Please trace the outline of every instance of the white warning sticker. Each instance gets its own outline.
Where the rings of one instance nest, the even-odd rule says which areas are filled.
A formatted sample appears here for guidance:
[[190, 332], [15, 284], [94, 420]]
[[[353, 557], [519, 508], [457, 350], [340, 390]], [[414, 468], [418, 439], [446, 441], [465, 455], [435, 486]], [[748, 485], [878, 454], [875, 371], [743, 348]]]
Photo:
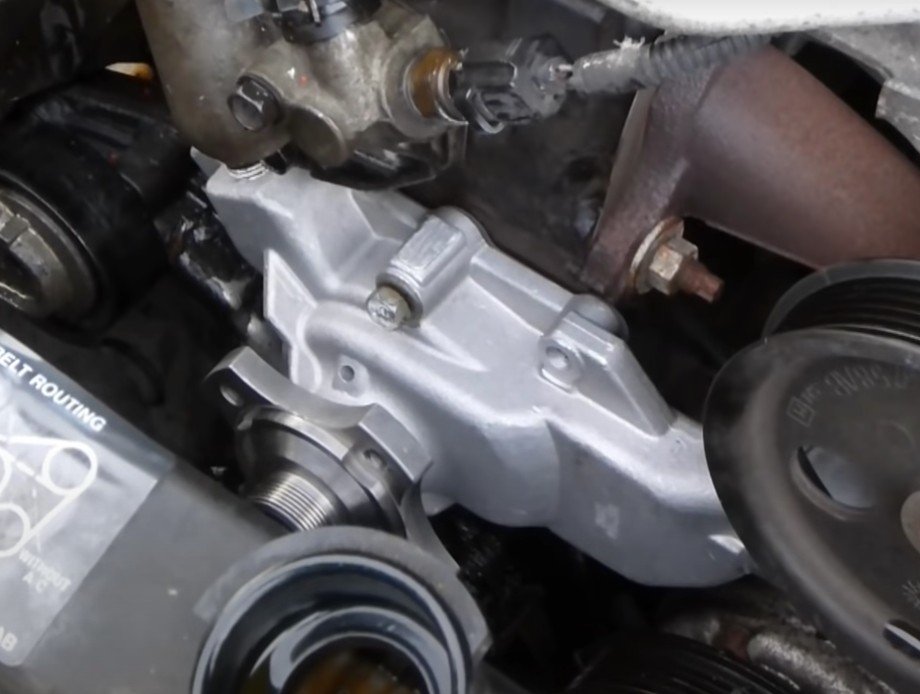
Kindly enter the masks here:
[[[97, 477], [99, 464], [97, 455], [89, 445], [78, 441], [32, 436], [0, 436], [0, 559], [16, 555], [69, 505], [77, 499], [90, 487]], [[18, 490], [7, 497], [5, 493], [7, 489]]]
[[55, 378], [49, 375], [40, 367], [34, 365], [24, 356], [10, 349], [0, 346], [0, 367], [6, 375], [30, 388], [57, 407], [62, 409], [77, 421], [97, 433], [102, 431], [107, 423], [107, 419], [71, 393], [69, 389]]
[[73, 597], [172, 462], [159, 449], [122, 422], [104, 413], [90, 396], [82, 394], [74, 384], [0, 332], [0, 665], [16, 667], [25, 663], [36, 644]]

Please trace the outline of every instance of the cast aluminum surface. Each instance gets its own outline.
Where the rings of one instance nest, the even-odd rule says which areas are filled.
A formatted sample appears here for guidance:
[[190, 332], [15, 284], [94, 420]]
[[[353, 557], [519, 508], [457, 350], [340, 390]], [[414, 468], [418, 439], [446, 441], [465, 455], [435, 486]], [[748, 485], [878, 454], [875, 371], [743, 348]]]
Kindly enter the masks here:
[[[298, 170], [243, 180], [221, 168], [209, 181], [208, 194], [243, 257], [265, 272], [265, 314], [288, 345], [288, 377], [305, 392], [334, 402], [354, 406], [380, 405], [407, 428], [433, 460], [422, 486], [430, 511], [454, 501], [489, 521], [510, 526], [545, 526], [604, 563], [634, 580], [653, 585], [712, 585], [730, 580], [748, 571], [748, 557], [726, 519], [708, 473], [699, 425], [674, 413], [660, 397], [621, 338], [594, 299], [575, 296], [489, 245], [473, 221], [453, 209], [431, 213], [396, 192], [363, 193], [321, 182]], [[395, 331], [382, 328], [367, 314], [366, 301], [382, 281], [397, 284], [413, 305], [413, 319]]]
[[769, 33], [837, 26], [861, 26], [920, 21], [920, 3], [915, 0], [880, 0], [876, 3], [860, 0], [703, 0], [598, 0], [598, 2], [651, 25], [686, 34], [724, 34]]

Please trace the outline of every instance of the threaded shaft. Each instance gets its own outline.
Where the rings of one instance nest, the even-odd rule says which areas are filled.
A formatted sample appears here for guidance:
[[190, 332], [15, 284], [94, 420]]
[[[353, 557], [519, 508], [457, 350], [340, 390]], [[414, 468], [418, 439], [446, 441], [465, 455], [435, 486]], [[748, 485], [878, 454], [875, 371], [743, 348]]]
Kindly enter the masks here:
[[339, 521], [339, 512], [324, 492], [306, 478], [290, 472], [284, 471], [271, 474], [256, 486], [249, 496], [250, 500], [268, 515], [277, 520], [292, 531], [307, 531], [334, 524]]

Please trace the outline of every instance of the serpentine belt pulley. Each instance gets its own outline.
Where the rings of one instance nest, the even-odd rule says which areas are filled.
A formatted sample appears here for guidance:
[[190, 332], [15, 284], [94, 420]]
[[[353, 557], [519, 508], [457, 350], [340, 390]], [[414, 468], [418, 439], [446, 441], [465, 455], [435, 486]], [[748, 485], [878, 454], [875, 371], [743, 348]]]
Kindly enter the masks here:
[[807, 278], [782, 299], [769, 321], [766, 339], [734, 358], [718, 377], [709, 397], [705, 422], [706, 451], [718, 493], [736, 529], [764, 575], [789, 592], [816, 626], [900, 692], [920, 692], [920, 261], [876, 261], [836, 268]]

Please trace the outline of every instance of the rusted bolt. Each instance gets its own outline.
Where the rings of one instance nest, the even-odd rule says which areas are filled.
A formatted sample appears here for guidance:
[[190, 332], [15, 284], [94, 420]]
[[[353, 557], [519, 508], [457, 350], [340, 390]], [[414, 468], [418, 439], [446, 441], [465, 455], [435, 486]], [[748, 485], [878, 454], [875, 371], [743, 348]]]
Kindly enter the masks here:
[[261, 82], [249, 76], [243, 76], [239, 81], [235, 92], [228, 100], [229, 107], [234, 117], [243, 128], [251, 132], [258, 132], [266, 129], [278, 123], [282, 115], [282, 108], [277, 98], [271, 89]]
[[718, 277], [711, 273], [705, 265], [695, 259], [688, 259], [679, 273], [677, 279], [677, 287], [681, 291], [698, 297], [709, 303], [713, 303], [719, 299], [724, 289], [724, 282]]
[[710, 303], [716, 301], [721, 294], [724, 285], [721, 279], [712, 274], [698, 259], [699, 249], [683, 237], [684, 227], [682, 220], [670, 219], [658, 225], [646, 239], [636, 255], [633, 265], [633, 275], [635, 290], [641, 294], [654, 290], [670, 296], [680, 292], [694, 295]]

